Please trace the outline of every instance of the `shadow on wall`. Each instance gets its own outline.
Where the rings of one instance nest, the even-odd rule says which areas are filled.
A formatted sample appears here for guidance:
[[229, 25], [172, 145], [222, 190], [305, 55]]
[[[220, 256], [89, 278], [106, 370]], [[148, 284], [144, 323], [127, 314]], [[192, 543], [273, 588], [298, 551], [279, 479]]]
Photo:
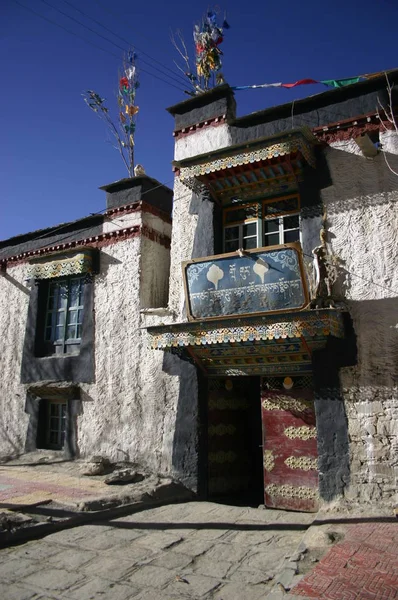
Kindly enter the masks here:
[[28, 296], [30, 296], [30, 288], [21, 284], [20, 282], [13, 277], [7, 273], [5, 273], [3, 277], [22, 292]]
[[[398, 176], [391, 172], [386, 163], [384, 157], [381, 153], [372, 159], [368, 159], [363, 156], [354, 154], [344, 150], [344, 147], [338, 148], [329, 147], [324, 151], [329, 167], [331, 179], [331, 186], [325, 188], [321, 195], [328, 213], [340, 213], [363, 208], [366, 203], [371, 207], [398, 202], [398, 197], [393, 197], [390, 193], [398, 191]], [[398, 173], [398, 156], [386, 153], [386, 157], [392, 169]]]
[[320, 497], [328, 502], [344, 494], [344, 489], [350, 486], [350, 462], [348, 424], [340, 382], [339, 371], [341, 367], [355, 365], [357, 360], [356, 337], [349, 314], [345, 313], [345, 339], [339, 339], [329, 336], [326, 348], [315, 352], [312, 357], [315, 394], [315, 407], [318, 443], [319, 489]]
[[198, 478], [198, 380], [195, 366], [173, 354], [169, 352], [164, 352], [162, 370], [169, 375], [179, 378], [179, 391], [177, 404], [172, 447], [172, 464], [174, 475], [187, 487], [196, 491]]
[[192, 258], [198, 258], [208, 256], [214, 254], [214, 234], [213, 223], [214, 203], [211, 198], [209, 192], [204, 191], [200, 194], [193, 193], [189, 209], [189, 213], [198, 216], [197, 227], [196, 226], [191, 259]]
[[111, 266], [121, 264], [122, 262], [121, 260], [117, 259], [112, 256], [101, 250], [100, 255], [99, 253], [100, 265], [99, 273], [94, 280], [101, 281], [107, 277], [108, 271]]
[[349, 301], [348, 303], [358, 342], [358, 363], [356, 371], [356, 385], [372, 388], [381, 387], [396, 388], [398, 384], [398, 313], [397, 306], [398, 290], [391, 290], [396, 292], [396, 297], [361, 301]]
[[8, 451], [4, 448], [4, 452], [2, 454], [2, 458], [14, 458], [18, 456], [23, 453], [23, 441], [20, 432], [20, 428], [15, 428], [5, 423], [4, 418], [4, 412], [0, 411], [0, 437], [2, 441], [2, 445], [5, 447], [8, 446]]
[[[208, 192], [205, 190], [200, 193], [192, 193], [189, 209], [189, 214], [198, 216], [197, 225], [195, 229], [191, 258], [193, 259], [213, 255], [215, 246], [214, 247], [215, 239], [214, 230], [215, 226], [214, 215], [214, 204]], [[184, 318], [186, 318], [187, 312], [185, 294], [184, 296], [182, 312]]]
[[[358, 302], [348, 302], [351, 319], [346, 313], [346, 337], [342, 340], [329, 338], [327, 348], [313, 354], [315, 393], [315, 405], [317, 424], [320, 479], [320, 494], [322, 499], [330, 501], [343, 493], [344, 489], [350, 486], [350, 443], [345, 404], [343, 399], [339, 373], [341, 367], [353, 367], [347, 380], [348, 396], [352, 395], [355, 401], [363, 402], [393, 398], [398, 384], [398, 329], [397, 297]], [[386, 412], [384, 421], [391, 429], [391, 419]], [[375, 433], [373, 439], [382, 438], [384, 434]], [[389, 460], [388, 456], [382, 456], [383, 463]], [[391, 450], [395, 442], [391, 440]], [[366, 431], [362, 434], [366, 437]]]

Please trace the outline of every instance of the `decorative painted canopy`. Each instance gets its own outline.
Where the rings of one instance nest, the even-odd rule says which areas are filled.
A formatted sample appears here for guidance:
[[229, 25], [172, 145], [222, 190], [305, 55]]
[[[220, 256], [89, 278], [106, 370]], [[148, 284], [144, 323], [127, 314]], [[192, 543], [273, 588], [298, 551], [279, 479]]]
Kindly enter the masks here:
[[305, 161], [315, 168], [315, 160], [313, 147], [317, 140], [306, 127], [281, 134], [277, 137], [266, 138], [243, 146], [232, 146], [227, 149], [218, 150], [210, 154], [198, 156], [175, 164], [179, 172], [180, 180], [188, 187], [195, 191], [200, 190], [203, 185], [207, 186], [213, 197], [223, 203], [228, 203], [234, 198], [245, 199], [258, 197], [282, 191], [286, 192], [295, 188], [300, 177]]
[[95, 267], [96, 263], [96, 250], [81, 250], [73, 253], [53, 255], [51, 260], [38, 260], [30, 263], [28, 274], [29, 277], [37, 280], [65, 277], [71, 275], [92, 274], [96, 271]]
[[344, 327], [342, 313], [334, 309], [322, 309], [258, 317], [233, 318], [216, 322], [200, 322], [150, 327], [148, 331], [152, 348], [171, 351], [185, 358], [189, 357], [209, 376], [258, 375], [291, 375], [311, 372], [311, 356], [313, 351], [325, 347], [328, 336], [344, 338]]

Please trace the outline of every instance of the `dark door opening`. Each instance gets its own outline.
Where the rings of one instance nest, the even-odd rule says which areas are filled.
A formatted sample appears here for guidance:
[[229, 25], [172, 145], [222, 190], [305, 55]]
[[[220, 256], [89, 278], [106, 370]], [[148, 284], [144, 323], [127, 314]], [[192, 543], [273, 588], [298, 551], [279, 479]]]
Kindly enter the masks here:
[[207, 425], [208, 499], [238, 505], [257, 506], [264, 503], [262, 448], [261, 406], [260, 377], [232, 377], [230, 378], [208, 379]]

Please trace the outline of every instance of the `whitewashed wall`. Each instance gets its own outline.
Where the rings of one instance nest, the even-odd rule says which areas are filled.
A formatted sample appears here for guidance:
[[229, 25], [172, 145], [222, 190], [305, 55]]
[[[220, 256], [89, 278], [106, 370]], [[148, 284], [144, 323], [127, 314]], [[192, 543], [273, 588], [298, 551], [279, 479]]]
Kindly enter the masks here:
[[[146, 440], [143, 441], [146, 451], [153, 453], [153, 460], [160, 472], [173, 475], [195, 491], [197, 487], [198, 449], [198, 394], [196, 370], [194, 366], [169, 353], [158, 350], [150, 350], [148, 336], [143, 328], [141, 353], [140, 384], [141, 394], [144, 402], [143, 409], [147, 414], [147, 423]], [[151, 315], [142, 311], [142, 327], [171, 323], [173, 319], [171, 314], [166, 312], [162, 315]], [[156, 438], [154, 435], [153, 422], [158, 424]]]
[[[140, 303], [141, 307], [166, 307], [168, 302], [169, 281], [170, 269], [170, 249], [162, 244], [143, 236], [141, 240], [140, 265]], [[160, 234], [171, 238], [171, 224], [150, 213], [143, 213], [142, 219], [143, 225]]]
[[81, 386], [85, 393], [83, 397], [83, 413], [78, 422], [78, 445], [81, 455], [86, 456], [93, 453], [115, 458], [119, 448], [132, 456], [138, 449], [136, 430], [137, 418], [142, 410], [137, 384], [139, 369], [139, 332], [137, 327], [140, 315], [139, 288], [140, 281], [139, 270], [140, 238], [136, 237], [107, 247], [101, 250], [101, 264], [105, 267], [95, 279], [94, 290], [95, 336], [95, 384]]
[[25, 405], [26, 395], [25, 386], [20, 383], [21, 361], [30, 291], [25, 280], [27, 273], [27, 265], [20, 265], [9, 269], [6, 275], [0, 276], [0, 338], [1, 342], [0, 361], [0, 456], [11, 456], [21, 453], [24, 449], [29, 418], [25, 411]]
[[[344, 293], [357, 337], [358, 363], [355, 367], [342, 369], [341, 374], [350, 439], [351, 479], [347, 492], [348, 499], [363, 501], [394, 501], [397, 481], [398, 419], [398, 178], [389, 171], [381, 153], [373, 159], [363, 157], [354, 141], [333, 143], [325, 152], [333, 183], [322, 195], [327, 213], [327, 223], [332, 250], [343, 262]], [[392, 152], [388, 157], [397, 170], [398, 143], [396, 134], [381, 135], [382, 146]]]
[[[137, 462], [158, 472], [177, 474], [173, 465], [174, 439], [168, 440], [174, 429], [169, 427], [173, 422], [178, 394], [173, 389], [177, 382], [164, 370], [163, 353], [150, 350], [141, 315], [142, 306], [158, 305], [161, 299], [166, 300], [168, 277], [168, 249], [141, 236], [104, 248], [101, 252], [108, 266], [95, 280], [95, 350], [96, 380], [94, 385], [83, 385], [83, 413], [78, 419], [78, 444], [81, 455], [89, 457], [94, 454], [101, 454], [113, 460], [128, 460]], [[170, 233], [170, 225], [161, 226], [157, 217], [146, 218], [146, 214], [142, 220], [162, 233]]]
[[196, 156], [207, 152], [211, 152], [220, 148], [228, 147], [232, 144], [229, 126], [226, 123], [214, 126], [209, 126], [177, 139], [175, 143], [175, 151], [174, 156], [175, 160], [182, 160], [192, 156]]
[[[192, 256], [194, 238], [198, 220], [198, 216], [190, 213], [190, 207], [192, 199], [192, 192], [176, 177], [174, 188], [173, 215], [172, 220], [173, 224], [172, 235], [170, 261], [169, 308], [175, 315], [176, 322], [186, 320], [186, 314], [184, 308], [185, 300], [181, 264], [183, 261], [190, 260]], [[203, 236], [209, 235], [209, 230], [202, 232]]]

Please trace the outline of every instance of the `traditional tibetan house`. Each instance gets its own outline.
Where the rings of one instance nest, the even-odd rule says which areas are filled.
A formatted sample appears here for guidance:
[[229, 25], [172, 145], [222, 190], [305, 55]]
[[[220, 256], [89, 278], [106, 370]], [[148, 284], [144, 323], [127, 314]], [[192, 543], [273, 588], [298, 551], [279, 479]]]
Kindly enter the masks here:
[[[233, 91], [226, 84], [168, 109], [175, 120], [175, 180], [172, 220], [172, 191], [145, 175], [107, 185], [107, 212], [0, 242], [0, 389], [0, 456], [13, 456], [41, 448], [62, 452], [68, 458], [102, 455], [110, 459], [135, 461], [159, 473], [171, 474], [204, 497], [242, 501], [295, 510], [315, 511], [320, 503], [340, 498], [355, 502], [394, 502], [398, 439], [397, 357], [398, 223], [398, 146], [396, 132], [376, 115], [378, 103], [388, 107], [385, 77], [378, 78], [237, 118]], [[390, 83], [397, 81], [398, 72], [391, 72]]]
[[[162, 439], [164, 414], [157, 407], [163, 406], [168, 384], [160, 368], [154, 363], [140, 329], [141, 311], [156, 310], [167, 303], [168, 289], [172, 199], [172, 191], [150, 177], [140, 176], [103, 186], [107, 199], [105, 212], [69, 223], [15, 237], [0, 243], [2, 277], [0, 277], [0, 366], [0, 456], [12, 456], [40, 449], [61, 453], [70, 458], [101, 455], [115, 461], [136, 460], [157, 471], [171, 468], [161, 463], [161, 453], [154, 452], [153, 440]], [[155, 369], [158, 373], [156, 380], [152, 377]]]
[[[392, 501], [395, 492], [398, 402], [397, 394], [398, 180], [386, 162], [397, 171], [398, 137], [388, 122], [377, 117], [378, 100], [387, 107], [386, 79], [379, 78], [237, 118], [233, 91], [227, 84], [167, 109], [175, 119], [175, 177], [168, 323], [147, 322], [151, 348], [164, 352], [164, 371], [180, 374], [172, 403], [176, 410], [174, 449], [186, 445], [175, 464], [176, 472], [208, 498], [225, 497], [264, 502], [266, 506], [315, 512], [321, 502], [343, 497], [352, 501]], [[398, 78], [396, 72], [390, 74], [391, 83]]]

